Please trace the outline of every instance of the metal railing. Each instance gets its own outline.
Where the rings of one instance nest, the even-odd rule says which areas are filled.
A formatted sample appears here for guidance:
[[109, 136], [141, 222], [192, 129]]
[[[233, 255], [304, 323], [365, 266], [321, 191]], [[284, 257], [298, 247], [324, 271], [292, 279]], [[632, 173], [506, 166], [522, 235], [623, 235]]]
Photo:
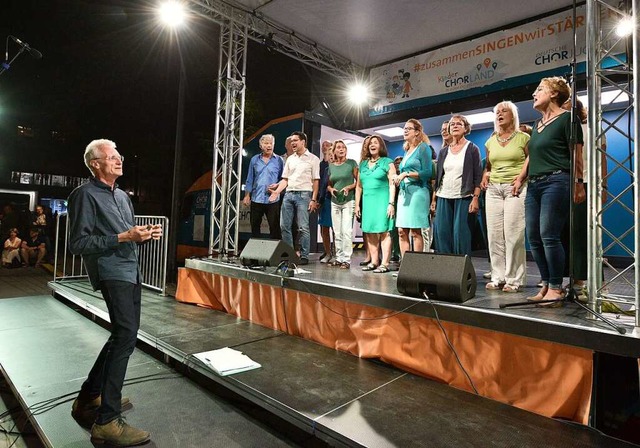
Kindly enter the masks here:
[[[159, 240], [151, 240], [139, 246], [139, 263], [141, 275], [141, 282], [144, 287], [157, 291], [162, 295], [166, 295], [166, 281], [168, 250], [168, 243], [169, 221], [167, 217], [157, 216], [135, 216], [136, 225], [154, 225], [159, 224], [163, 226], [163, 238]], [[77, 256], [68, 251], [69, 235], [67, 213], [60, 213], [57, 218], [56, 226], [54, 268], [54, 282], [65, 280], [87, 278], [86, 266], [81, 256]]]

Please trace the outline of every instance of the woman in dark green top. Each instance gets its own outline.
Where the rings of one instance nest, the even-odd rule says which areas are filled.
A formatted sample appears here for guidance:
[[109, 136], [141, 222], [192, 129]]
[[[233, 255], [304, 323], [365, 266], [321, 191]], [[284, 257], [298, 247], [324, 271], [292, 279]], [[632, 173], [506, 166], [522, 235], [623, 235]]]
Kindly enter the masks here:
[[331, 196], [331, 212], [336, 250], [336, 261], [330, 264], [345, 269], [349, 269], [352, 255], [352, 239], [356, 181], [358, 173], [358, 166], [354, 160], [346, 158], [347, 152], [346, 144], [341, 140], [336, 140], [333, 145], [334, 160], [329, 166], [329, 183], [327, 190]]
[[[529, 183], [527, 196], [525, 202], [526, 230], [533, 256], [539, 269], [543, 286], [540, 292], [530, 299], [535, 301], [557, 299], [563, 296], [562, 288], [565, 254], [561, 241], [561, 231], [565, 224], [570, 204], [571, 158], [571, 123], [570, 114], [563, 110], [561, 106], [571, 95], [571, 89], [562, 77], [542, 78], [533, 96], [533, 107], [541, 113], [542, 117], [534, 126], [529, 144], [529, 164], [528, 169]], [[578, 126], [577, 142], [575, 158], [576, 172], [582, 173], [582, 132]], [[574, 202], [581, 202], [585, 200], [585, 192], [582, 184], [576, 184], [574, 191]]]

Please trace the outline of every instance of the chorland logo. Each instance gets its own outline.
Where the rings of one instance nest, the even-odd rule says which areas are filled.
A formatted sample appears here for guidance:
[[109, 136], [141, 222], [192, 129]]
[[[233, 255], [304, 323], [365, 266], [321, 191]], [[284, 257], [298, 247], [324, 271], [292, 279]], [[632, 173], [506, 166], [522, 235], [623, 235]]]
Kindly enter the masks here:
[[565, 46], [559, 46], [559, 47], [548, 49], [544, 51], [536, 53], [534, 61], [535, 65], [543, 65], [553, 63], [558, 61], [562, 61], [567, 60], [572, 57], [572, 51], [568, 50]]
[[493, 61], [489, 58], [485, 58], [482, 63], [477, 64], [475, 68], [465, 74], [461, 74], [457, 72], [449, 72], [447, 75], [438, 77], [438, 83], [444, 83], [445, 88], [453, 88], [476, 83], [486, 84], [494, 79], [497, 69], [501, 67], [502, 64], [498, 61]]

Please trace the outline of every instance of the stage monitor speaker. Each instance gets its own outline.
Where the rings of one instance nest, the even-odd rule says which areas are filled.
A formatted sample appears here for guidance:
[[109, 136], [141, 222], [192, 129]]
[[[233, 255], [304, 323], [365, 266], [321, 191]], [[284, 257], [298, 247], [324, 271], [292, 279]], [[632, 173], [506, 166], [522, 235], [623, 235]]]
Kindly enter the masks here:
[[475, 270], [468, 255], [458, 255], [416, 252], [407, 251], [403, 257], [397, 279], [397, 289], [401, 294], [416, 297], [423, 297], [423, 292], [426, 292], [430, 299], [452, 302], [464, 302], [474, 297], [476, 292], [477, 282]]
[[298, 263], [298, 258], [294, 249], [286, 243], [281, 240], [258, 239], [252, 238], [246, 244], [240, 255], [241, 264], [245, 266], [277, 266], [284, 261], [291, 263]]

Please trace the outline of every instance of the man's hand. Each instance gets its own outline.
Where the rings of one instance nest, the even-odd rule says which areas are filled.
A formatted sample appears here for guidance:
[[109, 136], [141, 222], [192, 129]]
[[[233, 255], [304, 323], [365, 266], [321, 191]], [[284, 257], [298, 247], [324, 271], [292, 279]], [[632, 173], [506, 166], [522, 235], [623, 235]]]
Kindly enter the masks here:
[[319, 207], [319, 205], [317, 201], [313, 200], [309, 202], [308, 211], [312, 213], [316, 211]]
[[149, 225], [142, 225], [138, 226], [134, 226], [125, 233], [128, 241], [132, 241], [138, 243], [146, 241], [152, 238], [152, 232], [153, 226]]
[[[163, 236], [163, 232], [162, 225], [160, 224], [155, 224], [149, 229], [151, 233], [151, 238], [155, 240], [159, 240]], [[149, 226], [146, 227], [149, 228]]]
[[245, 195], [245, 196], [242, 201], [245, 206], [250, 206], [251, 200], [249, 195]]

